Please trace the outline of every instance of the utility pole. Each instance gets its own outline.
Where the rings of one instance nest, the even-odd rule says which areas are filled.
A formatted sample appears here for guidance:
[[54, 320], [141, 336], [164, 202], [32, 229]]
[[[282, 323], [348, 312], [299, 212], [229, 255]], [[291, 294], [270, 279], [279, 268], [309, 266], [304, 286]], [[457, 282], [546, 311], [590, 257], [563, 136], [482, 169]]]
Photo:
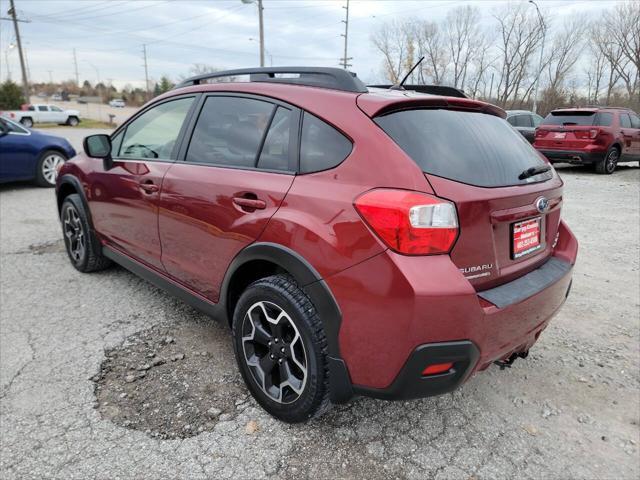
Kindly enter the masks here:
[[258, 8], [259, 22], [259, 33], [260, 55], [260, 66], [264, 67], [265, 54], [264, 41], [264, 35], [263, 12], [263, 4], [262, 0], [240, 0], [244, 4], [256, 4]]
[[257, 4], [258, 8], [259, 18], [259, 31], [260, 53], [260, 66], [264, 68], [265, 59], [264, 36], [263, 12], [263, 7], [262, 0], [258, 0]]
[[546, 26], [543, 18], [536, 2], [532, 0], [529, 0], [529, 3], [531, 3], [535, 6], [536, 10], [542, 30], [542, 42], [540, 50], [540, 56], [538, 70], [538, 74], [535, 83], [534, 95], [533, 106], [533, 112], [537, 114], [538, 95], [539, 85], [542, 74], [543, 55], [546, 33]]
[[78, 87], [80, 86], [79, 81], [78, 65], [77, 60], [76, 50], [74, 47], [73, 51], [74, 67], [75, 74], [76, 84]]
[[348, 36], [349, 14], [349, 0], [346, 1], [346, 6], [341, 7], [346, 10], [345, 16], [345, 20], [341, 22], [345, 24], [345, 32], [340, 36], [344, 36], [344, 56], [340, 60], [342, 65], [345, 70], [352, 65], [347, 62], [353, 58], [348, 56]]
[[148, 102], [149, 98], [149, 89], [148, 70], [147, 55], [146, 48], [146, 44], [143, 44], [144, 69], [145, 71], [145, 83], [146, 99]]
[[53, 70], [48, 70], [49, 78], [49, 83], [52, 84], [53, 84], [52, 71]]
[[10, 8], [8, 13], [11, 17], [14, 27], [19, 56], [20, 61], [23, 85], [23, 94], [25, 98], [25, 102], [29, 103], [30, 101], [29, 87], [27, 74], [25, 60], [22, 48], [21, 38], [20, 36], [18, 22], [23, 20], [17, 20], [15, 7], [14, 0], [10, 0]]

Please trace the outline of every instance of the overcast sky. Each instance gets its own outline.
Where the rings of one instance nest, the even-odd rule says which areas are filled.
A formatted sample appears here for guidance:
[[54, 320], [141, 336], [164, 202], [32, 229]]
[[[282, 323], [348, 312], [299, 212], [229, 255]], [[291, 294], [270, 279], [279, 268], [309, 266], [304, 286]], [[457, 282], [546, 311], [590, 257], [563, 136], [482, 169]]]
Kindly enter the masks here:
[[[31, 81], [58, 81], [74, 78], [73, 48], [76, 49], [80, 79], [111, 81], [118, 89], [127, 84], [143, 87], [144, 83], [142, 45], [147, 44], [149, 76], [157, 80], [164, 74], [173, 79], [188, 74], [191, 64], [202, 63], [224, 68], [259, 66], [257, 6], [231, 0], [14, 0], [19, 17], [30, 22], [20, 24], [22, 40], [26, 50]], [[266, 64], [283, 65], [337, 66], [343, 50], [344, 19], [346, 0], [264, 0]], [[381, 23], [395, 19], [413, 18], [442, 20], [449, 10], [459, 5], [470, 4], [481, 8], [483, 25], [492, 25], [492, 14], [497, 6], [506, 3], [498, 0], [470, 1], [350, 0], [349, 49], [354, 71], [365, 81], [373, 82], [381, 79], [381, 57], [370, 43], [370, 34]], [[553, 15], [555, 26], [572, 14], [583, 13], [595, 17], [605, 8], [612, 7], [616, 1], [598, 0], [539, 0], [540, 7]], [[8, 47], [16, 41], [12, 23], [3, 19], [0, 23], [1, 76], [4, 81], [8, 73], [6, 59], [13, 79], [21, 79], [17, 49]], [[10, 1], [0, 0], [1, 16], [5, 17]]]

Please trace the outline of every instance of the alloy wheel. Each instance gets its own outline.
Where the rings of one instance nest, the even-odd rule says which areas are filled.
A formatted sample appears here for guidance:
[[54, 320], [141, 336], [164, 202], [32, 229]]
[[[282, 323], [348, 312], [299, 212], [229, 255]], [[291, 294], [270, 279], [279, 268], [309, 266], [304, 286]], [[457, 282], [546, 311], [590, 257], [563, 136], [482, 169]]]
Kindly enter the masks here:
[[618, 156], [618, 152], [614, 147], [609, 153], [605, 161], [605, 166], [607, 173], [611, 173], [615, 170], [617, 163], [619, 155]]
[[260, 301], [250, 307], [244, 317], [242, 325], [242, 343], [245, 362], [258, 386], [271, 400], [283, 404], [295, 402], [303, 393], [307, 380], [307, 357], [302, 338], [297, 327], [285, 310], [272, 302]]
[[42, 163], [42, 176], [49, 184], [54, 185], [57, 178], [58, 170], [65, 160], [61, 155], [57, 154], [48, 154], [44, 159]]
[[69, 254], [74, 261], [78, 262], [84, 257], [85, 247], [85, 237], [83, 227], [78, 213], [75, 207], [70, 206], [66, 209], [63, 224], [64, 232], [67, 242], [67, 247]]

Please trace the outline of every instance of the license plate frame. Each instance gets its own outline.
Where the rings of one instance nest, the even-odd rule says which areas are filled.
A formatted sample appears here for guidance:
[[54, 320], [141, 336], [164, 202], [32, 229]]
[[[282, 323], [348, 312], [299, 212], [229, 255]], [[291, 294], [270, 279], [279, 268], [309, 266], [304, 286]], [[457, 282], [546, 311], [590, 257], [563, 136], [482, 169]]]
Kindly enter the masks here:
[[[538, 216], [512, 223], [510, 231], [511, 235], [510, 241], [511, 245], [511, 258], [515, 260], [531, 254], [543, 248], [542, 233], [542, 217]], [[533, 241], [526, 242], [530, 237]]]

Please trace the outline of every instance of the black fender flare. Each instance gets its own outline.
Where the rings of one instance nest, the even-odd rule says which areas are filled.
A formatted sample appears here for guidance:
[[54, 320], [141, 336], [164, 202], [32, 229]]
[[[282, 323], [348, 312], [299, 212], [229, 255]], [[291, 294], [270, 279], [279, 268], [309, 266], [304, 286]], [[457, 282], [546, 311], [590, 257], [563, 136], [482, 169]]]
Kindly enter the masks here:
[[230, 284], [235, 272], [243, 265], [250, 261], [260, 260], [269, 261], [290, 273], [302, 289], [310, 298], [317, 310], [323, 325], [327, 341], [330, 383], [331, 387], [331, 400], [335, 403], [342, 403], [348, 401], [353, 394], [351, 383], [346, 365], [341, 358], [338, 339], [342, 318], [342, 314], [336, 301], [328, 286], [314, 267], [303, 257], [292, 249], [279, 244], [268, 242], [257, 242], [248, 246], [239, 253], [230, 264], [225, 275], [220, 292], [220, 302], [224, 302], [224, 311], [227, 311], [227, 302]]
[[63, 201], [60, 197], [60, 190], [63, 185], [72, 185], [77, 194], [79, 195], [84, 208], [91, 233], [90, 237], [94, 243], [94, 247], [96, 251], [101, 251], [102, 247], [95, 232], [91, 213], [84, 189], [79, 179], [71, 174], [64, 174], [59, 180], [56, 186], [56, 197], [59, 216], [60, 216]]

